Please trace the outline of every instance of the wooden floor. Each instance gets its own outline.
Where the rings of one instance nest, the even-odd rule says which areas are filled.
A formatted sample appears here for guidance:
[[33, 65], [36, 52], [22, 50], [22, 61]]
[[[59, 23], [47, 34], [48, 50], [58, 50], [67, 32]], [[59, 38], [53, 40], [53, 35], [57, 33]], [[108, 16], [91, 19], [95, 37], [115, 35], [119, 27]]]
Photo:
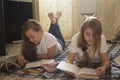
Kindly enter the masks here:
[[[6, 45], [6, 53], [9, 54], [20, 54], [21, 46], [21, 41], [16, 41], [18, 42], [8, 43]], [[67, 47], [70, 43], [70, 41], [66, 41], [66, 45]]]
[[20, 54], [21, 47], [21, 43], [7, 43], [6, 46], [6, 53], [9, 54]]

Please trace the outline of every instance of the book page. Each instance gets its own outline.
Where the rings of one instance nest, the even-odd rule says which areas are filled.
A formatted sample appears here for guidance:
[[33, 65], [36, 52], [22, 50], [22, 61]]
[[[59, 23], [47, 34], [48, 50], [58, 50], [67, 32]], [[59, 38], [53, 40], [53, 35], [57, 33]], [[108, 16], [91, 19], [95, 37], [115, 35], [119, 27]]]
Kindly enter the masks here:
[[25, 68], [30, 68], [43, 66], [43, 65], [52, 63], [53, 62], [55, 61], [52, 59], [41, 59], [43, 60], [33, 62], [27, 63], [25, 66]]
[[79, 70], [79, 69], [80, 68], [75, 65], [68, 63], [64, 61], [62, 61], [58, 64], [57, 69], [58, 69], [68, 72], [70, 72], [75, 75], [78, 74]]
[[79, 78], [92, 79], [99, 79], [99, 76], [96, 75], [95, 69], [89, 68], [81, 68], [77, 76], [75, 77]]
[[118, 56], [113, 60], [120, 66], [120, 55]]
[[85, 74], [96, 75], [95, 69], [89, 68], [81, 68], [79, 72], [79, 74]]
[[47, 64], [53, 63], [54, 61], [54, 59], [42, 59], [40, 62], [42, 65]]
[[99, 78], [99, 76], [95, 75], [83, 74], [79, 75], [77, 75], [76, 78], [86, 79], [93, 80], [98, 80]]

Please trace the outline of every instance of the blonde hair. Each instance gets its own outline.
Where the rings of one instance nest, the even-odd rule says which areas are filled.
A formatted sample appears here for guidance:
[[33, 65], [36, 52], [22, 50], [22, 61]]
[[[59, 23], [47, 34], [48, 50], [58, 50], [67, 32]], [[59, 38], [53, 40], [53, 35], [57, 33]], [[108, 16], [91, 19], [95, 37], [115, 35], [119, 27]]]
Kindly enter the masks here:
[[42, 27], [38, 21], [33, 19], [30, 19], [23, 25], [22, 30], [22, 38], [26, 40], [27, 40], [27, 38], [25, 34], [26, 31], [30, 29], [34, 29], [32, 30], [37, 31], [42, 30]]
[[[86, 52], [87, 48], [87, 43], [84, 37], [84, 33], [87, 28], [89, 28], [93, 31], [94, 37], [94, 42], [92, 50], [93, 48], [93, 53], [95, 56], [95, 52], [98, 50], [99, 52], [101, 42], [101, 38], [102, 30], [101, 22], [95, 17], [86, 17], [88, 18], [84, 20], [81, 26], [81, 28], [79, 36], [77, 40], [77, 45], [80, 49], [81, 47], [84, 53], [88, 53]], [[88, 54], [84, 54], [84, 55], [87, 61], [87, 58], [89, 62], [89, 58], [90, 59]]]

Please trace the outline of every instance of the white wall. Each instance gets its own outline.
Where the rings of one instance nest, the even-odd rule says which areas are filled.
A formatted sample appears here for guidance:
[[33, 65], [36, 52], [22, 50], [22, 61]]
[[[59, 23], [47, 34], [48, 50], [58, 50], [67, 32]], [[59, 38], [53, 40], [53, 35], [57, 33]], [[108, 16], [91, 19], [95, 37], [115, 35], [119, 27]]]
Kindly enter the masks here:
[[95, 13], [96, 11], [96, 4], [97, 0], [80, 0], [80, 9], [81, 13]]

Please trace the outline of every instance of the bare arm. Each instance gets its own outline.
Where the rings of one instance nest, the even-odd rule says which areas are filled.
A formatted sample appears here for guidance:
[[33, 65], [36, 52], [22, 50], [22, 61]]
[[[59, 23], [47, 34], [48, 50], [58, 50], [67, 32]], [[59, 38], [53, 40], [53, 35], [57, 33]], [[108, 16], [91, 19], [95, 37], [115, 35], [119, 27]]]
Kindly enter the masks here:
[[96, 73], [99, 75], [103, 75], [108, 67], [109, 67], [110, 63], [107, 52], [106, 53], [102, 53], [101, 56], [102, 62], [101, 66], [96, 69]]
[[70, 63], [74, 63], [73, 62], [75, 56], [75, 53], [69, 52], [68, 55], [66, 62]]
[[56, 45], [51, 46], [53, 47], [48, 48], [48, 53], [46, 54], [42, 53], [44, 54], [37, 54], [37, 57], [40, 59], [46, 59], [53, 58], [56, 54]]
[[101, 53], [102, 65], [100, 66], [104, 67], [105, 70], [109, 67], [110, 63], [107, 52], [102, 54]]

